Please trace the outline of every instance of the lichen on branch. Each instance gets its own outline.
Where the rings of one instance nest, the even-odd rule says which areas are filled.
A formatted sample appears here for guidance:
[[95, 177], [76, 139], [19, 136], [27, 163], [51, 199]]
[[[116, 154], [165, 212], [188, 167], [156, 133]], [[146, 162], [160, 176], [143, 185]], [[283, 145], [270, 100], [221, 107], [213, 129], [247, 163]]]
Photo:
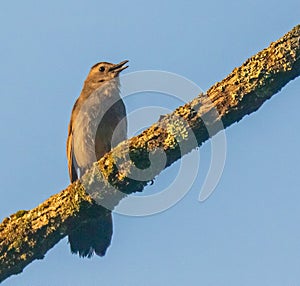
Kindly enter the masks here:
[[[190, 102], [178, 108], [172, 113], [161, 117], [161, 119], [139, 135], [123, 142], [102, 158], [82, 177], [81, 181], [75, 182], [59, 193], [51, 197], [37, 207], [29, 211], [20, 211], [4, 219], [0, 225], [0, 282], [12, 275], [22, 272], [23, 268], [36, 259], [42, 259], [46, 252], [50, 249], [71, 231], [78, 223], [91, 216], [102, 215], [104, 210], [100, 205], [108, 204], [111, 209], [125, 196], [136, 191], [141, 191], [152, 179], [141, 181], [133, 179], [131, 175], [137, 167], [142, 169], [149, 167], [149, 154], [163, 152], [166, 156], [165, 168], [172, 164], [194, 148], [201, 145], [212, 136], [220, 131], [220, 121], [225, 128], [242, 119], [245, 115], [253, 113], [266, 101], [274, 95], [290, 81], [300, 75], [300, 24], [284, 36], [259, 53], [249, 59], [240, 67], [233, 70], [226, 78], [212, 86], [205, 94], [198, 95]], [[98, 194], [97, 203], [85, 191], [93, 187], [94, 183], [102, 191]], [[158, 175], [163, 170], [154, 168], [153, 177]], [[208, 126], [212, 133], [207, 131]]]

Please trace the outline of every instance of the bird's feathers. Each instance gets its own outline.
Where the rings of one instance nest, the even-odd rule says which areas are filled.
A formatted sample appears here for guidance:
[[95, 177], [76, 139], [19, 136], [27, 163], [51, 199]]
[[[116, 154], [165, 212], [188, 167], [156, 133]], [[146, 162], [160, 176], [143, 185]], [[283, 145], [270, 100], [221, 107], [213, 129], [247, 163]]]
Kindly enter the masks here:
[[68, 129], [67, 149], [68, 170], [69, 172], [70, 181], [73, 182], [77, 180], [78, 178], [76, 167], [77, 165], [74, 157], [72, 145], [73, 138], [72, 131], [72, 127], [70, 122]]
[[80, 104], [75, 104], [72, 114], [72, 119], [69, 126], [69, 136], [67, 144], [67, 152], [69, 167], [69, 174], [71, 179], [76, 177], [74, 170], [80, 169], [80, 176], [84, 174], [86, 170], [90, 168], [92, 163], [100, 159], [103, 155], [111, 150], [112, 145], [114, 146], [127, 138], [127, 130], [126, 113], [124, 104], [119, 95], [119, 90], [117, 86], [111, 87], [107, 90], [108, 86], [102, 86], [93, 92]]
[[[99, 214], [99, 212], [95, 217], [88, 220], [78, 225], [69, 236], [69, 240], [71, 248], [71, 252], [77, 254], [81, 257], [87, 257], [89, 258], [95, 253], [100, 256], [105, 256], [106, 251], [110, 244], [113, 231], [112, 224], [112, 217], [110, 212], [99, 206], [98, 209], [103, 213]], [[97, 206], [94, 207], [97, 208]]]
[[[118, 73], [125, 69], [124, 65], [127, 61], [117, 64], [103, 63], [99, 63], [93, 66], [84, 84], [82, 91], [73, 108], [68, 131], [67, 147], [68, 169], [71, 182], [73, 182], [80, 178], [92, 165], [95, 161], [99, 160], [102, 156], [127, 137], [127, 129], [126, 112], [124, 104], [119, 94], [119, 84]], [[112, 222], [111, 211], [99, 205], [94, 205], [92, 209], [96, 212], [77, 225], [69, 235], [69, 240], [72, 253], [77, 253], [82, 257], [90, 257], [95, 253], [101, 256], [105, 254], [106, 250], [110, 244], [112, 233]], [[99, 191], [96, 186], [92, 191]]]

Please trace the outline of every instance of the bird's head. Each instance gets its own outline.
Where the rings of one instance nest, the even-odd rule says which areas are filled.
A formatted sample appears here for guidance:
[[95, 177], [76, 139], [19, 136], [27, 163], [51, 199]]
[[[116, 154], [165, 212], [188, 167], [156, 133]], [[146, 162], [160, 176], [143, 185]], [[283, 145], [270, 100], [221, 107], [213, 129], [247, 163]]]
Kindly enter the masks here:
[[88, 81], [94, 85], [100, 85], [105, 82], [107, 82], [117, 77], [118, 77], [119, 73], [128, 67], [128, 66], [124, 65], [128, 62], [128, 59], [117, 64], [114, 64], [106, 62], [102, 62], [98, 63], [91, 67], [91, 69], [87, 78]]

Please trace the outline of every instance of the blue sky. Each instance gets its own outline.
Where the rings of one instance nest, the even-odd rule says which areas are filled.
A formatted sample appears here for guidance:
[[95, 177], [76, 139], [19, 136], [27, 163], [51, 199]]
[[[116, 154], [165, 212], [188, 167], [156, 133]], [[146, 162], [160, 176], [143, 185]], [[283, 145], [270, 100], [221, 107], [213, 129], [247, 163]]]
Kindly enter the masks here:
[[[296, 0], [279, 1], [242, 1], [238, 2], [218, 1], [122, 1], [27, 1], [2, 2], [0, 14], [0, 62], [0, 93], [1, 99], [0, 128], [1, 132], [0, 153], [2, 161], [0, 187], [0, 219], [21, 209], [31, 209], [69, 184], [68, 178], [65, 145], [71, 109], [91, 65], [102, 60], [116, 62], [126, 59], [130, 60], [128, 72], [151, 69], [173, 72], [192, 80], [205, 90], [224, 77], [248, 58], [270, 44], [299, 23], [300, 2]], [[298, 285], [300, 280], [299, 268], [300, 258], [299, 203], [300, 199], [299, 152], [300, 137], [298, 133], [300, 80], [296, 79], [264, 105], [259, 111], [227, 129], [227, 157], [224, 172], [215, 192], [206, 202], [199, 203], [197, 199], [210, 161], [210, 144], [206, 143], [200, 150], [201, 162], [197, 179], [185, 198], [173, 207], [162, 213], [145, 217], [114, 216], [114, 235], [112, 245], [104, 258], [80, 259], [70, 253], [66, 238], [49, 251], [44, 259], [30, 264], [22, 274], [8, 279], [2, 285], [138, 285], [269, 285]], [[159, 191], [177, 170], [176, 166], [164, 172], [146, 192]], [[129, 111], [136, 106], [148, 106], [151, 93], [127, 102]], [[160, 100], [165, 107], [172, 109], [177, 105], [164, 97]]]

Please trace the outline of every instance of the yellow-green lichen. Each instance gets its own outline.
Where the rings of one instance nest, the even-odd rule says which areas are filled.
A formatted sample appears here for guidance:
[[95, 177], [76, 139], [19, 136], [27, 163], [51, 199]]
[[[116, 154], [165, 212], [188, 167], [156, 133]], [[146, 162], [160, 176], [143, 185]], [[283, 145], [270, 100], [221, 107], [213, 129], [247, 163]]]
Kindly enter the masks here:
[[167, 125], [167, 132], [168, 134], [166, 139], [165, 140], [165, 145], [171, 148], [175, 148], [178, 143], [176, 142], [180, 142], [187, 139], [188, 138], [188, 134], [187, 125], [181, 118], [178, 118]]
[[112, 155], [111, 154], [107, 154], [109, 155], [105, 156], [104, 164], [100, 164], [96, 163], [96, 165], [99, 169], [106, 180], [108, 180], [109, 176], [111, 175], [114, 169], [115, 161]]
[[28, 211], [26, 210], [19, 210], [19, 211], [12, 215], [11, 217], [19, 218], [24, 216]]

